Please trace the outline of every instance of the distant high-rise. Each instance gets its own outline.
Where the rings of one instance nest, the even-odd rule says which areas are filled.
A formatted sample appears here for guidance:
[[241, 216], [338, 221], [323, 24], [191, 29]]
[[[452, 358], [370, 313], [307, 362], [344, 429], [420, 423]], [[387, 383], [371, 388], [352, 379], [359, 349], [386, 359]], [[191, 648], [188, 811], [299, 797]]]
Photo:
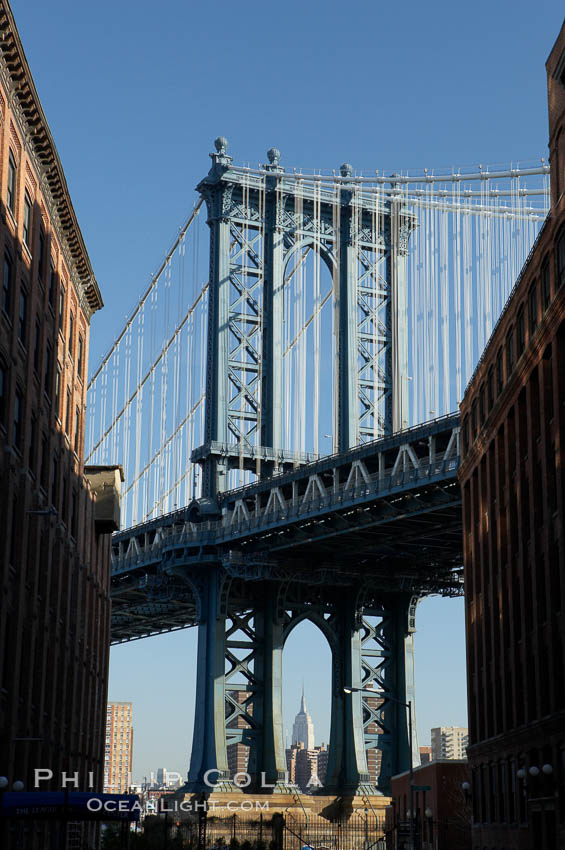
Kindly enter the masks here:
[[105, 793], [127, 793], [131, 784], [131, 777], [133, 742], [132, 713], [132, 704], [128, 702], [109, 702], [107, 708], [105, 754], [104, 789]]
[[[228, 768], [231, 779], [240, 773], [246, 773], [248, 764], [249, 750], [248, 746], [240, 742], [235, 742], [227, 745], [227, 750]], [[246, 705], [246, 701], [251, 697], [251, 693], [244, 690], [230, 691], [231, 698], [237, 702], [240, 706], [244, 706], [247, 713], [252, 714], [253, 705]], [[244, 714], [236, 714], [235, 719], [227, 722], [227, 729], [245, 729], [249, 728], [249, 724]]]
[[435, 761], [441, 759], [466, 759], [466, 750], [468, 743], [468, 729], [464, 727], [437, 727], [431, 729], [431, 744], [432, 760]]
[[166, 787], [168, 783], [168, 774], [166, 768], [158, 768], [156, 774], [156, 784], [159, 786]]
[[302, 743], [305, 750], [313, 750], [315, 746], [314, 735], [314, 728], [312, 720], [306, 709], [305, 695], [303, 687], [300, 710], [295, 718], [292, 731], [292, 739], [291, 744], [294, 745], [298, 743]]
[[329, 752], [325, 745], [307, 750], [302, 742], [298, 742], [286, 750], [286, 754], [288, 777], [290, 783], [297, 786], [304, 793], [313, 793], [324, 785], [327, 769]]
[[322, 787], [325, 783], [329, 758], [329, 750], [324, 743], [321, 746], [316, 748], [317, 756], [317, 775]]

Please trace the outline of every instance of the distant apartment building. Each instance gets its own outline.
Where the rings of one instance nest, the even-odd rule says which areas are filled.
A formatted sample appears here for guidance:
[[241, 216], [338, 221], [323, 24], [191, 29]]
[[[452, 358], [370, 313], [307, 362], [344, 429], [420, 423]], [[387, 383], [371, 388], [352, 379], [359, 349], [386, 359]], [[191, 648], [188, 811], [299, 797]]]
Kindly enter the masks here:
[[[381, 751], [376, 748], [370, 748], [366, 750], [367, 766], [370, 784], [376, 787], [378, 786], [381, 761]], [[382, 698], [365, 696], [364, 701], [369, 710], [376, 713], [378, 708], [382, 703]], [[371, 720], [365, 727], [366, 734], [371, 735], [377, 735], [379, 730], [379, 726], [376, 720]], [[374, 690], [373, 683], [367, 684], [367, 690]]]
[[466, 750], [468, 743], [468, 729], [464, 727], [437, 727], [431, 729], [431, 759], [434, 761], [442, 759], [451, 759], [460, 760], [466, 758]]
[[131, 702], [109, 702], [107, 707], [105, 757], [104, 789], [105, 793], [127, 793], [131, 785], [131, 777], [133, 745], [132, 708]]
[[[232, 780], [239, 773], [246, 773], [248, 764], [249, 752], [249, 747], [240, 741], [227, 744], [227, 755], [229, 775]], [[247, 714], [252, 715], [252, 705], [245, 705], [247, 699], [251, 697], [251, 693], [245, 690], [229, 691], [230, 696]], [[228, 720], [226, 726], [228, 738], [230, 729], [248, 729], [250, 725], [246, 718], [244, 713], [239, 712], [235, 714], [233, 720]]]
[[324, 743], [321, 746], [316, 748], [317, 754], [317, 775], [322, 786], [325, 785], [328, 764], [329, 756], [329, 749]]

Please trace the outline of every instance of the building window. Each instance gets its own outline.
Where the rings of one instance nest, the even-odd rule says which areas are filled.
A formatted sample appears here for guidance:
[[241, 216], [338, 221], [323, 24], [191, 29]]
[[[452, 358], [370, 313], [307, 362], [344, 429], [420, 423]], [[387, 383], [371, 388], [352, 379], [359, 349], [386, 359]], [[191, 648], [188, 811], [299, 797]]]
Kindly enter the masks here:
[[55, 384], [55, 413], [58, 419], [59, 418], [60, 408], [61, 383], [62, 375], [61, 369], [59, 365], [57, 365]]
[[471, 414], [471, 439], [474, 440], [477, 435], [477, 404], [476, 400], [472, 403]]
[[520, 357], [525, 348], [525, 325], [524, 308], [525, 307], [521, 306], [518, 311], [517, 316], [517, 350], [518, 357]]
[[33, 472], [34, 467], [34, 463], [36, 451], [37, 429], [37, 420], [35, 415], [32, 415], [30, 422], [30, 437], [28, 459], [28, 463], [29, 469]]
[[77, 361], [77, 366], [78, 376], [82, 381], [83, 373], [84, 344], [82, 335], [79, 332], [78, 338]]
[[26, 192], [24, 199], [23, 233], [23, 239], [25, 244], [29, 249], [31, 246], [31, 209], [32, 211], [31, 201]]
[[508, 333], [506, 339], [506, 352], [507, 370], [507, 374], [509, 377], [514, 368], [515, 361], [514, 356], [514, 333], [512, 327]]
[[16, 188], [17, 168], [15, 159], [11, 151], [9, 153], [8, 169], [7, 202], [8, 206], [11, 212], [15, 215], [16, 201]]
[[13, 420], [13, 444], [20, 452], [22, 445], [23, 421], [23, 396], [20, 390], [18, 388], [15, 394]]
[[10, 542], [10, 564], [15, 567], [17, 563], [18, 557], [18, 501], [15, 496], [12, 503], [12, 516]]
[[492, 366], [488, 369], [487, 386], [487, 399], [489, 413], [491, 411], [494, 405], [494, 371]]
[[20, 290], [19, 319], [18, 317], [18, 337], [20, 342], [25, 346], [26, 344], [27, 310], [27, 294], [22, 286]]
[[503, 362], [502, 349], [499, 349], [496, 360], [496, 372], [497, 392], [497, 396], [501, 393], [504, 385]]
[[67, 389], [66, 398], [66, 403], [65, 426], [66, 435], [70, 435], [70, 429], [71, 419], [70, 421], [71, 413], [71, 394], [70, 389]]
[[71, 499], [71, 517], [70, 521], [71, 535], [76, 539], [77, 533], [77, 491], [73, 488]]
[[38, 376], [40, 365], [40, 349], [41, 329], [40, 320], [38, 316], [36, 319], [34, 333], [34, 338], [33, 361], [34, 371]]
[[63, 335], [64, 327], [64, 321], [65, 299], [65, 290], [63, 286], [61, 286], [59, 297], [59, 332]]
[[51, 504], [55, 507], [57, 507], [58, 485], [58, 459], [56, 455], [52, 461], [52, 475], [51, 498]]
[[543, 263], [541, 270], [541, 282], [542, 294], [543, 308], [544, 312], [548, 308], [550, 301], [550, 284], [549, 261], [547, 257]]
[[50, 399], [51, 395], [51, 358], [52, 354], [50, 345], [48, 344], [46, 348], [45, 361], [44, 384], [44, 390], [46, 394]]
[[68, 507], [67, 503], [68, 499], [68, 483], [67, 476], [65, 475], [63, 476], [62, 489], [61, 517], [63, 522], [67, 523], [68, 517]]
[[55, 297], [56, 281], [56, 273], [54, 264], [52, 260], [50, 262], [49, 284], [48, 295], [48, 301], [52, 308], [54, 306]]
[[38, 276], [40, 283], [44, 284], [43, 283], [45, 268], [45, 244], [46, 238], [44, 229], [42, 224], [40, 228], [38, 247]]
[[556, 289], [560, 288], [565, 282], [565, 228], [559, 236], [557, 241], [556, 254]]
[[48, 439], [44, 433], [42, 437], [41, 448], [40, 482], [41, 487], [46, 491], [48, 486], [48, 458], [49, 456]]
[[71, 310], [69, 318], [69, 323], [68, 346], [68, 351], [70, 356], [72, 357], [73, 353], [74, 324], [74, 315]]
[[4, 257], [3, 283], [2, 298], [2, 308], [6, 315], [10, 316], [11, 312], [12, 290], [12, 262], [9, 256], [5, 254]]
[[74, 442], [74, 450], [77, 456], [79, 452], [80, 432], [80, 411], [78, 407], [76, 407], [75, 412]]
[[5, 421], [7, 402], [7, 371], [4, 363], [0, 360], [0, 424], [4, 425]]
[[485, 401], [485, 387], [483, 383], [480, 388], [479, 397], [479, 421], [482, 426], [486, 418]]
[[529, 316], [529, 327], [530, 337], [532, 337], [536, 330], [538, 321], [537, 308], [537, 293], [536, 284], [534, 283], [530, 289], [528, 298]]

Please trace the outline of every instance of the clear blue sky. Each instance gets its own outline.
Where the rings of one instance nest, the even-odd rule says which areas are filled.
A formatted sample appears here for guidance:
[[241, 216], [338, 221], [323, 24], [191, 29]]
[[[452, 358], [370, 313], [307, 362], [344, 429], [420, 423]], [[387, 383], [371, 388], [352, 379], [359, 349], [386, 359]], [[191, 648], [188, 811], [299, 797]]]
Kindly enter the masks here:
[[[106, 306], [92, 322], [91, 362], [93, 366], [112, 342], [193, 204], [195, 183], [207, 172], [213, 138], [226, 135], [235, 161], [257, 164], [271, 145], [279, 147], [286, 167], [334, 169], [347, 159], [357, 169], [389, 171], [422, 167], [437, 168], [535, 159], [548, 153], [544, 63], [562, 22], [563, 8], [558, 2], [513, 0], [467, 4], [406, 2], [402, 4], [331, 0], [272, 4], [252, 1], [203, 3], [169, 0], [159, 3], [99, 0], [95, 4], [68, 0], [13, 0], [13, 9], [35, 81], [64, 166], [73, 201]], [[110, 698], [134, 702], [135, 737], [134, 776], [138, 778], [161, 766], [184, 771], [192, 732], [195, 633], [186, 631], [114, 649], [112, 655]], [[463, 603], [433, 599], [420, 605], [417, 642], [418, 719], [422, 744], [428, 740], [431, 725], [465, 724]], [[291, 726], [304, 676], [318, 741], [327, 740], [329, 687], [328, 654], [322, 638], [307, 624], [294, 634], [285, 653], [285, 726]]]

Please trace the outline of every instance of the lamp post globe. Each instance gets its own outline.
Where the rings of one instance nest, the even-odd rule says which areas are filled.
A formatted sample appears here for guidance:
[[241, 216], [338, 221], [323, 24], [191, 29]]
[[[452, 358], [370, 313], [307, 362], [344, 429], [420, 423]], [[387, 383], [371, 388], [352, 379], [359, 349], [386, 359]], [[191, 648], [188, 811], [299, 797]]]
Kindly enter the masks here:
[[0, 776], [0, 790], [5, 790], [8, 786], [9, 782], [8, 778], [4, 776]]
[[543, 774], [547, 776], [551, 775], [553, 772], [553, 768], [551, 764], [544, 764], [541, 769]]
[[13, 791], [18, 792], [19, 792], [23, 791], [25, 786], [24, 785], [23, 781], [19, 780], [17, 780], [12, 784]]
[[540, 771], [538, 767], [534, 765], [529, 768], [529, 772], [532, 777], [536, 777], [539, 775]]
[[426, 818], [431, 818], [432, 816], [432, 811], [430, 807], [426, 807], [424, 814], [425, 814]]

